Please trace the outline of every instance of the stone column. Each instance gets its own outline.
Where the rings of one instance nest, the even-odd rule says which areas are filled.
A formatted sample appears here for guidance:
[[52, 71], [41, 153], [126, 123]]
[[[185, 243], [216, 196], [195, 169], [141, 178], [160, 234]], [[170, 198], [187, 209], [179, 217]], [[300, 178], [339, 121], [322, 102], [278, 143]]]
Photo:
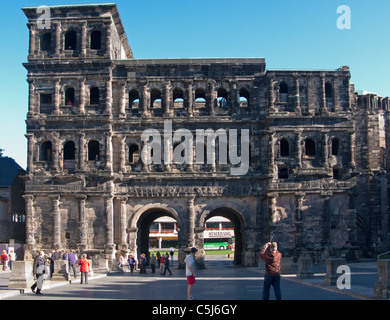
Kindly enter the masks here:
[[112, 79], [110, 76], [106, 81], [105, 87], [106, 91], [105, 106], [104, 114], [109, 115], [111, 118], [112, 114]]
[[79, 249], [84, 250], [88, 249], [88, 221], [86, 216], [85, 207], [87, 196], [83, 194], [76, 194], [76, 197], [78, 201], [79, 209], [79, 222], [80, 240], [80, 244], [78, 245]]
[[34, 135], [35, 134], [26, 134], [25, 136], [28, 140], [28, 145], [27, 164], [27, 172], [30, 173], [34, 172], [34, 148], [36, 141]]
[[324, 132], [322, 138], [322, 164], [325, 169], [329, 167], [328, 158], [329, 154], [328, 147], [329, 149], [328, 142], [328, 132]]
[[188, 245], [189, 247], [193, 247], [195, 244], [195, 210], [194, 206], [195, 196], [190, 196], [187, 200], [188, 220]]
[[149, 95], [148, 84], [144, 84], [142, 88], [142, 116], [144, 117], [148, 117], [149, 115]]
[[296, 202], [296, 213], [294, 218], [295, 230], [296, 228], [295, 237], [295, 247], [298, 248], [302, 247], [302, 242], [301, 244], [303, 233], [303, 225], [302, 221], [303, 209], [303, 203], [305, 194], [303, 193], [297, 193], [295, 194]]
[[126, 147], [125, 149], [126, 144], [125, 143], [126, 137], [117, 137], [119, 138], [120, 146], [120, 151], [119, 158], [120, 156], [119, 162], [120, 160], [120, 165], [119, 172], [125, 173], [126, 171], [126, 162], [125, 153]]
[[109, 132], [105, 134], [106, 142], [106, 154], [105, 161], [106, 161], [105, 165], [105, 169], [111, 171], [112, 169], [112, 146], [111, 135]]
[[53, 223], [54, 221], [53, 228], [54, 233], [53, 238], [53, 243], [55, 248], [57, 249], [61, 248], [61, 217], [59, 209], [59, 204], [60, 196], [58, 195], [52, 195], [48, 197], [52, 200]]
[[320, 77], [321, 83], [321, 95], [320, 112], [323, 113], [327, 113], [328, 111], [326, 105], [325, 85], [325, 75], [323, 74], [322, 73]]
[[188, 116], [193, 117], [193, 87], [192, 83], [188, 83], [187, 92], [188, 92], [187, 97], [188, 95], [187, 104], [187, 110]]
[[309, 75], [307, 81], [307, 97], [308, 107], [308, 111], [310, 115], [315, 115], [316, 112], [315, 107], [315, 98], [314, 100], [315, 91], [314, 80], [313, 75]]
[[349, 142], [350, 154], [349, 165], [352, 170], [354, 170], [356, 168], [355, 155], [355, 132], [352, 132], [350, 136], [350, 144]]
[[209, 84], [210, 92], [210, 107], [209, 105], [210, 110], [210, 114], [211, 116], [215, 116], [215, 107], [217, 96], [215, 90], [215, 81], [211, 81]]
[[125, 99], [126, 93], [126, 83], [120, 83], [120, 89], [119, 106], [119, 118], [125, 118], [126, 116], [126, 97]]
[[128, 197], [120, 197], [117, 199], [119, 199], [121, 203], [121, 207], [120, 228], [120, 244], [122, 245], [126, 245], [127, 243], [127, 203]]
[[27, 25], [29, 29], [29, 59], [31, 59], [34, 57], [35, 53], [36, 46], [35, 44], [35, 40], [36, 28], [35, 24], [31, 23], [28, 23]]
[[60, 113], [60, 103], [61, 105], [60, 98], [60, 79], [56, 79], [54, 82], [54, 95], [53, 100], [54, 108], [53, 112], [55, 115], [59, 115]]
[[[239, 93], [236, 82], [232, 82], [234, 83], [231, 83], [231, 87], [230, 102], [230, 110], [229, 114], [233, 114], [238, 112], [240, 106], [239, 103]], [[249, 105], [249, 100], [248, 103]]]
[[173, 111], [171, 107], [171, 98], [170, 100], [171, 94], [171, 84], [172, 83], [169, 82], [165, 83], [164, 94], [164, 115], [167, 116], [171, 116], [173, 115]]
[[302, 167], [302, 147], [301, 143], [302, 139], [302, 131], [300, 130], [296, 131], [295, 130], [296, 140], [296, 154], [297, 168], [299, 171]]
[[275, 100], [274, 83], [274, 77], [272, 76], [269, 80], [270, 82], [268, 87], [269, 95], [269, 108], [268, 113], [272, 113], [275, 112]]
[[59, 157], [60, 151], [59, 140], [57, 136], [53, 136], [52, 148], [52, 157], [53, 163], [52, 167], [54, 171], [59, 171]]
[[110, 58], [111, 56], [112, 43], [111, 38], [112, 31], [111, 30], [111, 21], [105, 23], [106, 33], [106, 50], [105, 57]]
[[34, 235], [35, 231], [34, 224], [34, 197], [33, 195], [25, 194], [27, 195], [23, 195], [24, 201], [25, 199], [26, 220], [25, 226], [26, 230], [26, 243], [29, 248], [27, 249], [32, 250], [35, 244], [35, 239]]
[[81, 171], [85, 171], [85, 162], [86, 158], [85, 145], [86, 144], [85, 137], [85, 133], [81, 133], [79, 137], [79, 168]]
[[340, 107], [339, 104], [339, 92], [338, 83], [338, 79], [339, 78], [335, 77], [333, 79], [333, 93], [334, 111], [337, 112], [338, 112]]
[[82, 58], [86, 57], [86, 51], [87, 31], [86, 29], [87, 25], [87, 21], [82, 21], [78, 22], [81, 24], [81, 56]]
[[107, 246], [112, 248], [114, 245], [114, 231], [113, 212], [113, 196], [111, 193], [110, 195], [106, 195], [104, 200], [105, 202], [105, 210], [107, 225]]
[[269, 174], [273, 179], [276, 178], [275, 173], [276, 175], [275, 164], [275, 132], [269, 132], [268, 142], [269, 146], [268, 152], [269, 154], [269, 169], [268, 167]]
[[300, 79], [299, 75], [295, 75], [294, 77], [295, 83], [295, 95], [294, 99], [295, 105], [295, 114], [300, 115], [301, 115], [300, 100], [300, 86], [299, 88], [300, 83]]
[[55, 24], [54, 22], [55, 32], [55, 43], [54, 56], [57, 57], [59, 56], [62, 50], [61, 49], [61, 24], [60, 22], [56, 22]]
[[85, 114], [85, 85], [86, 79], [84, 76], [80, 81], [80, 96], [79, 113], [81, 114]]
[[35, 80], [31, 79], [26, 80], [29, 84], [29, 109], [28, 114], [31, 115], [35, 115], [38, 111], [38, 106], [36, 97], [35, 92]]

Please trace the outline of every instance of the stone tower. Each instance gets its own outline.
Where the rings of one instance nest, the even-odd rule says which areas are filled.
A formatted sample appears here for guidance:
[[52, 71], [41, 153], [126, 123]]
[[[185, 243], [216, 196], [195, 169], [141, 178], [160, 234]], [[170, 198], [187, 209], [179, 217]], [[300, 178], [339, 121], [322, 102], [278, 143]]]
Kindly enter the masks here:
[[42, 26], [42, 7], [22, 8], [28, 18], [30, 34], [28, 62], [24, 64], [28, 72], [29, 106], [27, 117], [28, 161], [26, 179], [26, 242], [29, 250], [57, 248], [77, 249], [97, 257], [113, 258], [116, 251], [148, 253], [149, 226], [160, 216], [169, 216], [177, 220], [180, 267], [188, 247], [197, 246], [199, 263], [204, 260], [203, 235], [206, 220], [213, 216], [224, 216], [233, 222], [236, 238], [235, 263], [250, 266], [257, 264], [257, 251], [271, 238], [279, 243], [279, 248], [287, 256], [297, 257], [305, 252], [320, 260], [327, 256], [373, 252], [388, 244], [389, 231], [387, 157], [389, 99], [372, 94], [354, 92], [348, 67], [332, 70], [266, 70], [265, 59], [165, 59], [139, 60], [134, 58], [115, 4], [46, 6], [50, 16], [49, 25]]

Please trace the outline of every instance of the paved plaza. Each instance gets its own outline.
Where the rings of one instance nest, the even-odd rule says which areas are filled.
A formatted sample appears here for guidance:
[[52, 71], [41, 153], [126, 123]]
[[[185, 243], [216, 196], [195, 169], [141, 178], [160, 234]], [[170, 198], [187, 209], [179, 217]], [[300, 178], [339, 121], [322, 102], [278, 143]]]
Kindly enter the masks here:
[[[154, 275], [149, 268], [146, 274], [139, 274], [139, 272], [111, 273], [107, 275], [97, 275], [86, 285], [73, 280], [71, 284], [64, 283], [55, 285], [49, 281], [45, 281], [42, 297], [27, 290], [23, 294], [15, 290], [7, 290], [8, 279], [10, 275], [10, 271], [0, 272], [0, 297], [4, 300], [109, 300], [157, 300], [161, 301], [176, 300], [186, 300], [187, 286], [184, 270], [177, 269], [175, 260], [172, 268], [173, 276], [161, 276], [158, 269]], [[226, 257], [216, 256], [207, 256], [206, 269], [199, 270], [193, 294], [196, 299], [201, 301], [236, 300], [261, 300], [261, 295], [263, 283], [263, 272], [256, 268], [247, 268], [233, 265]], [[298, 280], [294, 274], [283, 276], [281, 284], [283, 300], [361, 300], [374, 299], [374, 288], [377, 277], [376, 260], [368, 260], [357, 263], [352, 263], [348, 265], [351, 269], [351, 290], [340, 290], [335, 286], [324, 286], [323, 282], [326, 270], [324, 265], [314, 265], [315, 278], [305, 280]], [[271, 289], [271, 300], [276, 299]]]

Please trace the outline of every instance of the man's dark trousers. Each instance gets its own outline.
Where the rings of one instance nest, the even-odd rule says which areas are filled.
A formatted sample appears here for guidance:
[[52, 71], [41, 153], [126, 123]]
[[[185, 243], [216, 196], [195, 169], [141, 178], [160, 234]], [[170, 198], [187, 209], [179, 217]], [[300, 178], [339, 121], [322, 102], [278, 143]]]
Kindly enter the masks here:
[[277, 300], [281, 300], [280, 277], [281, 278], [279, 274], [277, 275], [269, 275], [265, 274], [264, 278], [263, 295], [263, 297], [262, 295], [263, 300], [269, 300], [269, 295], [271, 286], [273, 286], [276, 299]]

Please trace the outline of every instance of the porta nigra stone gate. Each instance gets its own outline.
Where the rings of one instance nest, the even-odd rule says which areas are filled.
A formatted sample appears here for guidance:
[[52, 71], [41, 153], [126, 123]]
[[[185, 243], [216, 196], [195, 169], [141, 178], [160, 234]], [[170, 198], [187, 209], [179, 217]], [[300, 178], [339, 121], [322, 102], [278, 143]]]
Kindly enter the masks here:
[[[162, 59], [140, 60], [134, 58], [115, 4], [50, 6], [50, 29], [40, 28], [40, 14], [36, 7], [22, 8], [28, 18], [29, 38], [28, 70], [29, 106], [27, 115], [28, 167], [25, 177], [26, 225], [26, 253], [43, 249], [75, 249], [96, 258], [114, 259], [117, 252], [148, 253], [149, 227], [160, 216], [169, 216], [177, 220], [180, 267], [189, 247], [195, 246], [199, 249], [197, 261], [204, 264], [204, 238], [205, 222], [214, 215], [231, 219], [236, 235], [235, 263], [250, 266], [257, 265], [259, 249], [270, 239], [277, 241], [284, 256], [296, 258], [307, 254], [319, 262], [330, 256], [344, 256], [351, 260], [361, 256], [376, 254], [389, 245], [389, 198], [388, 169], [390, 162], [387, 146], [389, 142], [389, 99], [367, 92], [355, 92], [347, 65], [335, 70], [269, 70], [263, 58], [221, 59]], [[244, 169], [239, 175], [232, 172], [237, 168]], [[249, 157], [249, 163], [243, 160], [245, 151]]]

